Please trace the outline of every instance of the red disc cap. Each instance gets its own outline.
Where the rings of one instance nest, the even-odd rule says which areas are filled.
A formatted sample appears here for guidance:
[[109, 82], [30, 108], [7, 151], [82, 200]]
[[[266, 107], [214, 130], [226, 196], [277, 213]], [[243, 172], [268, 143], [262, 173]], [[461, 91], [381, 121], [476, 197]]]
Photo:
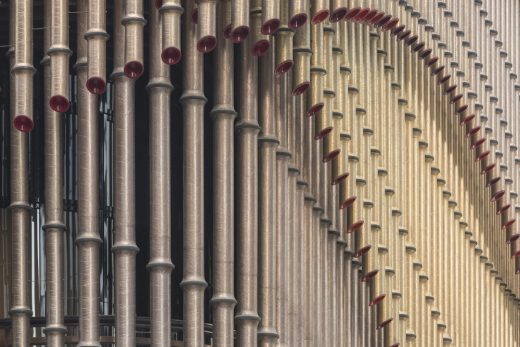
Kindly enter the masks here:
[[18, 130], [22, 132], [29, 132], [33, 129], [34, 125], [34, 124], [31, 118], [30, 118], [25, 115], [18, 115], [14, 117], [13, 123], [14, 127]]
[[[281, 25], [281, 21], [279, 19], [275, 18], [267, 21], [263, 23], [261, 29], [261, 33], [264, 35], [271, 35], [275, 33]], [[306, 16], [305, 14], [305, 18], [306, 20]]]
[[322, 22], [329, 17], [329, 10], [325, 9], [321, 9], [323, 10], [320, 10], [312, 17], [311, 22], [313, 24], [318, 24]]
[[304, 25], [307, 21], [307, 14], [305, 13], [300, 13], [293, 16], [292, 17], [289, 21], [289, 27], [293, 29], [299, 28], [300, 27]]
[[87, 89], [92, 93], [98, 95], [102, 95], [106, 90], [106, 83], [104, 79], [99, 77], [92, 77], [87, 80], [86, 85]]
[[327, 127], [323, 129], [316, 135], [315, 135], [314, 139], [316, 140], [320, 140], [322, 139], [330, 133], [333, 129], [333, 127]]
[[198, 41], [197, 46], [198, 51], [202, 53], [208, 53], [212, 51], [216, 48], [217, 42], [216, 37], [214, 36], [205, 36]]
[[246, 39], [249, 34], [249, 30], [250, 30], [248, 26], [240, 26], [231, 31], [231, 38], [234, 43], [241, 43]]
[[345, 7], [341, 7], [336, 9], [331, 13], [330, 17], [330, 21], [333, 22], [337, 22], [341, 20], [346, 17], [347, 12], [347, 8]]
[[161, 58], [164, 63], [170, 65], [174, 65], [180, 62], [182, 55], [181, 51], [178, 48], [174, 47], [169, 47], [165, 49], [164, 49], [161, 54]]
[[318, 113], [323, 109], [324, 105], [322, 102], [321, 102], [312, 106], [307, 112], [307, 116], [313, 116]]
[[70, 109], [70, 104], [69, 100], [65, 97], [61, 95], [54, 95], [56, 96], [52, 96], [49, 100], [49, 104], [52, 110], [56, 112], [66, 112]]
[[126, 76], [132, 79], [137, 79], [142, 75], [144, 71], [144, 67], [142, 63], [138, 61], [132, 61], [125, 64], [124, 68], [124, 72]]
[[347, 12], [344, 18], [346, 20], [350, 20], [357, 16], [357, 15], [361, 10], [361, 8], [357, 7], [355, 8], [354, 8], [347, 10]]
[[283, 75], [283, 74], [287, 72], [291, 69], [293, 65], [293, 61], [291, 60], [288, 60], [284, 61], [277, 66], [275, 71], [277, 76]]
[[309, 88], [310, 84], [308, 81], [306, 81], [299, 84], [299, 85], [294, 88], [292, 92], [293, 96], [297, 96], [302, 94]]
[[325, 163], [329, 162], [338, 156], [340, 153], [341, 152], [340, 149], [335, 149], [326, 155], [324, 159], [323, 157], [322, 161]]
[[270, 47], [270, 42], [267, 40], [263, 39], [258, 41], [253, 45], [252, 52], [252, 54], [255, 56], [262, 56], [266, 54]]
[[[348, 198], [340, 205], [340, 209], [344, 209], [350, 206], [356, 201], [357, 197], [353, 196]], [[362, 221], [357, 223], [361, 223], [360, 225], [356, 226], [356, 224], [353, 224], [351, 228], [359, 228], [364, 222]]]

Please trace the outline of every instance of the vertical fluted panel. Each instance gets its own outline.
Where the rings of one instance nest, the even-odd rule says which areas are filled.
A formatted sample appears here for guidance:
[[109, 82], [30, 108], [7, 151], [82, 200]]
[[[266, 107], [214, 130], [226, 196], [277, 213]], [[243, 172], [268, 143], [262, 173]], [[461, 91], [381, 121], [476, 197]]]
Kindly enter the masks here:
[[[46, 232], [46, 306], [47, 324], [43, 332], [47, 335], [46, 345], [55, 347], [64, 345], [64, 338], [67, 331], [64, 325], [64, 241], [64, 232], [66, 228], [63, 219], [63, 169], [62, 146], [62, 115], [54, 111], [45, 102], [45, 144], [44, 148], [45, 154], [45, 214], [46, 222], [42, 227]], [[50, 98], [52, 82], [51, 75], [53, 57], [45, 56], [42, 62], [44, 66], [44, 99]], [[48, 25], [51, 20], [51, 14], [55, 4], [46, 1], [44, 11], [44, 20]], [[51, 39], [51, 30], [46, 28], [44, 49], [48, 49]], [[66, 77], [68, 81], [68, 72]]]
[[[223, 38], [223, 26], [231, 11], [230, 2], [221, 2], [218, 7], [218, 36], [219, 40], [216, 55], [215, 103], [211, 113], [213, 120], [213, 204], [214, 208], [213, 239], [213, 272], [214, 284], [211, 302], [213, 315], [213, 346], [233, 346], [233, 314], [236, 303], [234, 292], [234, 272], [235, 266], [234, 253], [234, 122], [236, 115], [234, 107], [233, 78], [233, 43]], [[254, 193], [250, 188], [256, 188], [254, 178], [247, 177], [257, 172], [249, 167], [241, 167], [247, 162], [251, 163], [252, 159], [246, 149], [241, 144], [239, 152], [239, 167], [237, 177], [239, 184], [237, 196], [238, 203], [237, 214], [238, 244], [239, 254], [238, 277], [240, 308], [244, 307], [246, 312], [254, 310], [253, 294], [256, 287], [256, 283], [250, 283], [251, 277], [257, 269], [247, 262], [256, 260], [251, 243], [255, 241], [254, 237], [256, 224], [256, 217], [250, 213], [256, 211]], [[241, 60], [241, 64], [247, 64], [249, 57], [248, 51], [242, 48], [245, 55]], [[249, 112], [249, 108], [240, 106], [241, 112]], [[248, 101], [240, 91], [241, 99], [244, 103]], [[248, 313], [243, 318], [248, 319]], [[242, 76], [246, 80], [247, 74]]]
[[114, 70], [110, 78], [114, 82], [115, 144], [114, 154], [115, 166], [114, 179], [115, 202], [115, 220], [114, 243], [111, 249], [114, 253], [115, 287], [116, 342], [118, 346], [126, 346], [135, 345], [136, 287], [136, 254], [139, 250], [135, 241], [135, 152], [134, 139], [135, 135], [134, 122], [134, 102], [135, 88], [134, 83], [124, 72], [125, 60], [125, 46], [129, 44], [124, 34], [125, 29], [121, 23], [124, 9], [123, 1], [119, 0], [114, 2]]
[[[184, 256], [184, 272], [181, 284], [183, 291], [184, 343], [185, 347], [198, 347], [203, 345], [204, 332], [203, 323], [204, 290], [207, 284], [204, 278], [204, 221], [202, 217], [204, 209], [204, 182], [203, 178], [204, 170], [204, 107], [206, 100], [203, 90], [203, 65], [202, 54], [196, 49], [197, 39], [197, 29], [193, 21], [185, 20], [183, 29], [185, 53], [183, 93], [181, 99], [184, 121], [183, 128], [184, 146], [183, 160], [184, 174], [183, 189]], [[188, 14], [193, 12], [193, 2], [186, 2], [186, 10]]]

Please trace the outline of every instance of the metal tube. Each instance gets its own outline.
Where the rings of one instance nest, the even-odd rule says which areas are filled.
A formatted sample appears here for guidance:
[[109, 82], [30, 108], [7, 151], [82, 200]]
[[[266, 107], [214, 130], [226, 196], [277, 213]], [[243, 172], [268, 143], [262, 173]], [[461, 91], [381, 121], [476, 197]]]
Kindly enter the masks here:
[[[193, 21], [184, 21], [184, 31], [186, 59], [183, 67], [184, 89], [181, 98], [184, 122], [183, 127], [184, 152], [183, 157], [183, 165], [184, 169], [183, 184], [184, 243], [183, 278], [181, 285], [183, 292], [184, 346], [189, 347], [201, 347], [204, 343], [204, 291], [207, 285], [204, 276], [204, 221], [202, 217], [204, 209], [204, 108], [206, 101], [203, 91], [204, 74], [202, 56], [196, 47], [197, 39], [197, 29]], [[194, 4], [189, 0], [186, 4], [186, 13], [192, 13]], [[166, 344], [157, 344], [162, 346]]]
[[288, 14], [288, 4], [281, 4], [281, 17], [282, 23], [275, 35], [275, 49], [276, 53], [275, 68], [275, 72], [278, 77], [284, 74], [289, 71], [292, 67], [294, 63], [293, 58], [293, 38], [294, 34], [292, 30], [287, 26]]
[[125, 48], [128, 44], [125, 32], [126, 28], [122, 25], [123, 7], [123, 0], [116, 0], [114, 6], [114, 70], [111, 76], [114, 86], [115, 141], [114, 158], [115, 163], [114, 180], [115, 229], [112, 250], [114, 254], [115, 298], [116, 334], [116, 342], [118, 346], [130, 346], [135, 345], [136, 287], [136, 254], [139, 250], [135, 241], [135, 146], [134, 141], [135, 133], [134, 124], [135, 110], [133, 101], [135, 100], [135, 85], [123, 68], [127, 67], [125, 55]]
[[293, 49], [294, 63], [292, 82], [292, 95], [295, 96], [301, 95], [310, 87], [310, 63], [312, 52], [310, 48], [310, 26], [304, 26], [296, 31], [294, 37]]
[[[268, 38], [268, 35], [264, 35], [261, 31], [262, 19], [262, 15], [261, 0], [253, 0], [251, 4], [251, 27], [253, 38], [253, 43], [252, 54], [255, 56], [263, 56], [267, 51], [270, 47], [270, 42]], [[228, 13], [231, 14], [231, 9]]]
[[[233, 78], [233, 43], [223, 37], [223, 29], [226, 13], [230, 11], [229, 2], [222, 2], [219, 7], [218, 24], [218, 47], [216, 53], [215, 104], [211, 113], [213, 120], [213, 203], [214, 207], [213, 250], [213, 273], [214, 283], [213, 296], [211, 300], [213, 316], [213, 346], [231, 346], [233, 342], [233, 313], [236, 302], [234, 295], [234, 192], [234, 146], [233, 127], [236, 114], [234, 109]], [[251, 246], [256, 243], [255, 237], [256, 215], [256, 200], [254, 196], [256, 171], [249, 166], [255, 159], [254, 153], [251, 153], [253, 143], [248, 140], [247, 131], [241, 131], [238, 140], [241, 144], [239, 151], [241, 157], [238, 169], [238, 206], [237, 219], [239, 259], [238, 273], [238, 293], [241, 305], [237, 316], [238, 324], [243, 327], [239, 331], [240, 338], [247, 343], [256, 340], [256, 333], [252, 331], [259, 320], [253, 318], [253, 326], [249, 325], [250, 313], [256, 311], [256, 284], [253, 279], [256, 269], [255, 247]], [[249, 39], [240, 47], [245, 53], [241, 60], [242, 81], [250, 77], [252, 70], [247, 66], [249, 57], [248, 46]], [[251, 111], [250, 103], [254, 106], [254, 102], [240, 98], [243, 102], [239, 113], [244, 116]], [[241, 91], [241, 97], [248, 97]], [[242, 147], [249, 144], [249, 148]]]
[[280, 1], [274, 0], [262, 0], [262, 20], [261, 33], [265, 35], [271, 35], [275, 33], [278, 29], [281, 24], [280, 15]]
[[329, 16], [330, 11], [329, 10], [329, 0], [311, 0], [311, 23], [315, 25], [324, 22]]
[[[276, 319], [276, 273], [275, 269], [276, 263], [276, 251], [275, 247], [276, 229], [275, 213], [276, 189], [276, 151], [279, 141], [276, 135], [276, 129], [274, 103], [274, 50], [270, 49], [264, 56], [259, 59], [259, 124], [261, 128], [258, 139], [259, 144], [258, 157], [258, 179], [259, 185], [258, 198], [259, 202], [258, 219], [263, 222], [258, 224], [259, 246], [258, 302], [259, 314], [261, 319], [258, 331], [258, 346], [263, 347], [272, 347], [276, 345], [279, 337], [275, 327]], [[270, 38], [272, 45], [275, 39]]]
[[305, 25], [307, 21], [307, 18], [309, 10], [309, 4], [308, 0], [289, 0], [289, 11], [288, 24], [290, 29], [296, 29]]
[[330, 15], [330, 21], [333, 22], [339, 22], [339, 21], [344, 19], [347, 14], [348, 10], [347, 4], [347, 0], [331, 0], [331, 7], [332, 11]]
[[88, 7], [86, 8], [88, 15], [88, 30], [84, 33], [84, 37], [87, 41], [88, 48], [87, 52], [88, 72], [88, 78], [86, 82], [86, 86], [89, 92], [98, 95], [104, 94], [106, 87], [106, 42], [109, 37], [106, 31], [106, 0], [88, 0]]
[[77, 24], [78, 41], [77, 52], [77, 61], [75, 67], [78, 78], [77, 83], [78, 107], [78, 164], [79, 168], [78, 177], [78, 234], [76, 241], [78, 247], [79, 297], [79, 341], [78, 346], [101, 346], [100, 342], [99, 309], [99, 251], [101, 240], [99, 233], [99, 205], [98, 201], [99, 173], [98, 167], [99, 163], [98, 154], [98, 118], [97, 97], [86, 89], [88, 72], [88, 42], [84, 42], [83, 37], [89, 27], [88, 20], [88, 14], [89, 4], [85, 1], [77, 2], [77, 10], [79, 14]]
[[[181, 15], [183, 14], [184, 10], [181, 4], [181, 0], [163, 0], [159, 10], [161, 17], [160, 23], [162, 28], [162, 47], [161, 56], [162, 60], [165, 64], [172, 65], [179, 63], [182, 57], [181, 46]], [[191, 12], [187, 11], [187, 15], [191, 15]], [[191, 1], [186, 2], [191, 4]], [[187, 19], [186, 22], [190, 22]]]
[[[218, 19], [217, 16], [217, 0], [199, 0], [198, 5], [198, 38], [197, 48], [199, 52], [206, 53], [213, 51], [217, 45], [216, 28]], [[223, 1], [224, 4], [229, 1]]]
[[[64, 325], [64, 265], [63, 261], [64, 253], [64, 233], [66, 229], [63, 219], [63, 168], [62, 145], [62, 116], [51, 109], [48, 104], [45, 104], [45, 143], [44, 147], [45, 155], [45, 223], [41, 228], [46, 231], [46, 291], [45, 295], [47, 323], [44, 332], [47, 336], [45, 345], [55, 347], [64, 345], [64, 338], [67, 331]], [[42, 61], [44, 72], [44, 99], [50, 98], [51, 94], [52, 83], [51, 78], [51, 59], [47, 54]], [[48, 26], [51, 19], [51, 13], [54, 9], [50, 2], [45, 2], [44, 7], [44, 25]], [[44, 33], [44, 51], [48, 49], [51, 42], [51, 29], [46, 29]]]
[[249, 34], [250, 28], [249, 22], [250, 10], [249, 0], [232, 0], [232, 21], [231, 40], [235, 43], [240, 43], [244, 41]]
[[51, 38], [50, 47], [47, 47], [47, 53], [50, 57], [51, 73], [50, 77], [52, 81], [49, 102], [51, 109], [57, 112], [67, 112], [70, 106], [69, 95], [69, 58], [72, 52], [68, 47], [69, 35], [69, 4], [68, 0], [51, 0], [50, 27], [50, 32]]
[[[143, 47], [144, 43], [143, 28], [146, 23], [143, 14], [143, 0], [127, 0], [123, 2], [124, 9], [124, 13], [121, 19], [113, 24], [117, 26], [120, 22], [124, 27], [124, 40], [125, 44], [123, 48], [124, 52], [124, 72], [127, 77], [134, 79], [138, 79], [144, 72], [144, 56]], [[116, 43], [117, 39], [113, 41]]]

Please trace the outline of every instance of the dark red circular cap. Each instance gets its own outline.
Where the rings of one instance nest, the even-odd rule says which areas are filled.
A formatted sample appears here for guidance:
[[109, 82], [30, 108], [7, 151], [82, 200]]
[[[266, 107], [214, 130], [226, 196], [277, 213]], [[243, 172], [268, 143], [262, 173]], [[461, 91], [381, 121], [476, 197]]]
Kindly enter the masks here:
[[384, 28], [387, 23], [391, 20], [392, 16], [390, 15], [386, 15], [383, 17], [378, 21], [374, 24], [378, 27], [380, 27]]
[[28, 117], [25, 115], [18, 115], [14, 117], [13, 123], [14, 127], [18, 130], [22, 132], [29, 132], [33, 129], [34, 125], [33, 120]]
[[318, 113], [323, 109], [324, 105], [322, 102], [321, 102], [312, 106], [307, 112], [307, 116], [313, 116]]
[[178, 48], [174, 47], [169, 47], [165, 49], [164, 49], [161, 54], [162, 61], [166, 64], [170, 65], [174, 65], [180, 62], [182, 55], [181, 51]]
[[399, 19], [397, 18], [393, 18], [383, 26], [383, 30], [386, 31], [388, 31], [392, 29], [399, 23]]
[[249, 27], [247, 26], [240, 26], [231, 31], [231, 38], [234, 43], [240, 43], [244, 41], [247, 37], [249, 34]]
[[292, 17], [291, 18], [289, 22], [289, 27], [293, 29], [299, 28], [300, 27], [304, 25], [307, 21], [307, 14], [305, 13], [300, 13], [298, 14], [297, 14]]
[[323, 10], [320, 10], [312, 17], [311, 22], [313, 24], [318, 24], [322, 22], [329, 17], [329, 10], [325, 9], [321, 9]]
[[374, 306], [380, 303], [385, 299], [386, 295], [384, 294], [378, 296], [368, 304], [370, 305], [368, 306]]
[[99, 77], [92, 77], [87, 80], [86, 85], [87, 89], [92, 93], [98, 95], [102, 95], [106, 90], [106, 84], [105, 80]]
[[369, 8], [362, 8], [353, 19], [353, 21], [357, 22], [361, 22], [364, 21], [365, 17], [369, 14], [370, 10]]
[[216, 37], [214, 36], [205, 36], [198, 41], [197, 46], [198, 51], [202, 53], [208, 53], [212, 51], [216, 48], [217, 42]]
[[299, 85], [294, 88], [292, 92], [293, 96], [297, 96], [302, 94], [307, 90], [310, 85], [311, 84], [307, 81], [300, 83]]
[[49, 104], [52, 110], [56, 112], [66, 112], [70, 109], [70, 104], [69, 100], [65, 97], [61, 95], [54, 95], [56, 96], [52, 96], [49, 100]]
[[322, 161], [325, 163], [329, 162], [338, 156], [340, 153], [341, 152], [340, 149], [335, 149], [326, 155], [324, 159], [323, 157]]
[[253, 45], [252, 52], [254, 56], [262, 56], [268, 51], [270, 47], [270, 42], [267, 40], [263, 39], [258, 41]]
[[[348, 198], [341, 204], [340, 209], [344, 209], [350, 206], [356, 201], [357, 197], [353, 196]], [[362, 220], [361, 222], [357, 222], [359, 223], [362, 223], [356, 227], [356, 223], [351, 226], [352, 232], [357, 228], [359, 228], [364, 223]]]
[[347, 12], [347, 8], [345, 7], [341, 7], [336, 9], [331, 13], [330, 17], [330, 21], [333, 22], [337, 22], [341, 20], [346, 16]]
[[138, 61], [132, 61], [125, 64], [124, 68], [124, 72], [126, 76], [132, 79], [137, 79], [142, 75], [144, 71], [144, 67], [142, 63]]
[[277, 76], [283, 75], [283, 74], [287, 72], [291, 69], [293, 65], [293, 61], [291, 60], [288, 60], [284, 61], [277, 66], [275, 71]]
[[357, 7], [356, 8], [348, 9], [346, 14], [344, 18], [346, 20], [350, 20], [357, 16], [357, 15], [361, 10], [361, 8]]
[[269, 20], [262, 24], [261, 31], [262, 35], [271, 35], [275, 33], [279, 28], [281, 24], [280, 20], [276, 18]]
[[314, 136], [315, 140], [320, 140], [322, 139], [330, 133], [333, 129], [332, 127], [327, 127], [317, 132], [319, 133]]

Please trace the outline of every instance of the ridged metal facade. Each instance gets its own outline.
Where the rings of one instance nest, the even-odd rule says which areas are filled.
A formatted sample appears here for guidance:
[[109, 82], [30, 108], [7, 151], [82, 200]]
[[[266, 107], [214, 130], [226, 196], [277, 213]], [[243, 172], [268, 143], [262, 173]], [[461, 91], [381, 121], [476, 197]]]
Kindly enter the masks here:
[[520, 65], [520, 2], [513, 0], [149, 0], [0, 0], [0, 6], [0, 100], [1, 209], [0, 214], [0, 347], [51, 346], [255, 347], [440, 346], [520, 346], [520, 199], [520, 154], [520, 86], [517, 73]]

